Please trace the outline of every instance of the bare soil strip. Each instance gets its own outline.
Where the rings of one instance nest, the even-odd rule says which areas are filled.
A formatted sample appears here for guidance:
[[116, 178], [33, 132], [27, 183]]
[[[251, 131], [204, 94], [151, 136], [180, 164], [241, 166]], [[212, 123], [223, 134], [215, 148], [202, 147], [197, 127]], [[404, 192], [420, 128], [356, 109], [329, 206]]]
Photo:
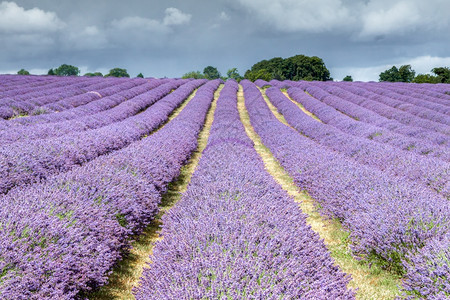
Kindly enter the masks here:
[[[294, 184], [292, 177], [286, 172], [276, 159], [268, 148], [264, 146], [260, 138], [256, 133], [251, 125], [248, 113], [245, 106], [242, 86], [241, 85], [238, 94], [238, 107], [241, 119], [245, 127], [247, 134], [254, 142], [256, 151], [263, 159], [266, 169], [285, 190], [299, 203], [299, 207], [307, 216], [307, 222], [312, 228], [324, 241], [336, 263], [344, 272], [352, 276], [352, 280], [349, 284], [349, 288], [353, 289], [357, 289], [357, 299], [393, 299], [399, 295], [398, 285], [400, 285], [400, 281], [398, 277], [377, 267], [369, 267], [367, 263], [356, 260], [352, 255], [349, 247], [348, 234], [337, 220], [332, 220], [322, 217], [314, 206], [314, 200], [304, 191], [299, 191], [298, 187]], [[263, 95], [273, 113], [282, 123], [287, 124], [284, 118], [268, 100], [264, 92]]]
[[[98, 291], [90, 295], [89, 299], [101, 300], [120, 299], [136, 299], [132, 293], [132, 288], [138, 286], [143, 270], [151, 262], [150, 258], [155, 242], [162, 238], [159, 235], [160, 226], [162, 225], [161, 218], [181, 198], [181, 194], [185, 192], [192, 175], [200, 159], [202, 151], [205, 149], [212, 124], [218, 97], [223, 86], [222, 84], [215, 93], [213, 102], [207, 114], [205, 123], [203, 128], [199, 135], [197, 149], [193, 153], [188, 163], [182, 167], [178, 178], [170, 184], [167, 193], [163, 195], [162, 201], [160, 205], [160, 210], [155, 219], [133, 243], [129, 254], [121, 261], [117, 264], [112, 273], [109, 280], [109, 284], [103, 287]], [[194, 96], [195, 92], [170, 116], [169, 121], [175, 118], [183, 109]]]
[[283, 91], [283, 94], [292, 102], [300, 108], [303, 112], [317, 121], [323, 123], [318, 117], [309, 111], [301, 104], [291, 98], [286, 91]]

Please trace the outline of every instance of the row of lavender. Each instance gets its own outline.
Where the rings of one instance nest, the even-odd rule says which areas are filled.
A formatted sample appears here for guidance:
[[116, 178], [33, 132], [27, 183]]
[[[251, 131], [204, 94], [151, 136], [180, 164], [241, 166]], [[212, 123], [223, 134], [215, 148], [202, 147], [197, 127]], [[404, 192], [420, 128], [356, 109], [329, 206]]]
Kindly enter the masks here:
[[152, 263], [149, 269], [145, 269], [140, 287], [135, 290], [136, 299], [332, 299], [354, 299], [354, 292], [346, 289], [349, 279], [335, 266], [323, 243], [307, 224], [297, 205], [265, 170], [261, 159], [256, 152], [240, 120], [236, 104], [237, 82], [227, 81], [219, 98], [207, 146], [185, 194], [175, 207], [163, 216], [162, 240], [157, 242], [153, 250]]
[[[163, 82], [154, 80], [150, 82], [127, 88], [129, 86], [119, 86], [115, 88], [108, 88], [108, 92], [114, 92], [109, 96], [103, 97], [101, 103], [110, 105], [101, 105], [101, 111], [94, 113], [90, 110], [91, 114], [81, 114], [76, 117], [75, 111], [83, 112], [95, 105], [99, 105], [98, 101], [88, 101], [89, 105], [74, 106], [78, 109], [68, 109], [56, 115], [52, 114], [46, 115], [46, 119], [53, 120], [49, 123], [43, 122], [37, 122], [36, 118], [30, 117], [26, 119], [26, 126], [17, 123], [7, 129], [0, 132], [0, 142], [5, 143], [9, 143], [26, 140], [37, 139], [41, 139], [59, 136], [70, 133], [79, 132], [102, 127], [122, 120], [134, 115], [145, 109], [159, 99], [154, 96], [159, 94], [166, 95], [179, 85], [184, 81], [174, 81], [163, 84]], [[63, 119], [58, 122], [62, 114], [71, 114], [72, 118], [68, 120]], [[66, 98], [65, 103], [71, 98]]]
[[[167, 79], [159, 80], [149, 80], [135, 79], [131, 80], [111, 79], [97, 80], [87, 81], [82, 84], [74, 84], [69, 80], [64, 86], [54, 89], [53, 93], [48, 94], [45, 88], [42, 87], [36, 91], [32, 92], [25, 92], [22, 96], [26, 99], [18, 100], [19, 95], [11, 96], [10, 99], [0, 99], [0, 111], [3, 118], [8, 119], [13, 121], [0, 120], [0, 129], [23, 124], [32, 124], [46, 120], [49, 122], [56, 122], [49, 116], [53, 112], [60, 112], [73, 109], [103, 98], [104, 97], [113, 97], [114, 100], [116, 94], [145, 84], [153, 86], [167, 82]], [[23, 116], [20, 118], [12, 118], [19, 114]], [[64, 77], [60, 80], [64, 82]], [[58, 116], [57, 120], [62, 118]], [[18, 88], [22, 91], [26, 90]]]
[[[2, 90], [0, 91], [0, 95], [2, 98], [5, 96], [24, 93], [30, 93], [35, 91], [34, 88], [40, 88], [45, 85], [49, 85], [54, 84], [63, 78], [52, 77], [46, 76], [32, 76], [4, 75], [0, 75]], [[86, 79], [81, 77], [71, 81], [76, 82], [84, 81]], [[68, 78], [62, 80], [68, 80]]]
[[[293, 103], [277, 88], [268, 88], [266, 93], [270, 100], [284, 116], [289, 124], [302, 134], [310, 138], [318, 143], [343, 154], [348, 157], [358, 162], [380, 170], [392, 176], [397, 176], [423, 186], [424, 189], [431, 188], [445, 197], [450, 197], [450, 188], [448, 180], [450, 167], [450, 163], [431, 157], [422, 156], [365, 138], [343, 132], [332, 126], [317, 121], [312, 118], [302, 111]], [[302, 90], [288, 89], [291, 95], [295, 93], [296, 98], [300, 98], [302, 94], [309, 98]]]
[[[55, 138], [28, 140], [0, 146], [0, 193], [4, 193], [15, 186], [44, 179], [50, 175], [60, 172], [65, 172], [77, 165], [81, 165], [97, 157], [122, 148], [148, 134], [163, 124], [172, 110], [196, 88], [205, 82], [204, 80], [188, 81], [179, 80], [170, 82], [148, 92], [146, 96], [135, 100], [135, 105], [140, 103], [146, 105], [157, 102], [141, 113], [129, 117], [121, 121], [112, 123], [106, 126], [81, 132], [72, 132]], [[170, 93], [173, 88], [177, 88], [174, 92]], [[164, 101], [158, 100], [165, 96]], [[121, 109], [116, 112], [121, 115]], [[127, 106], [128, 101], [123, 104]]]
[[252, 124], [266, 145], [289, 173], [299, 187], [306, 190], [318, 201], [324, 214], [342, 221], [345, 228], [349, 230], [354, 254], [370, 261], [374, 261], [405, 275], [404, 286], [405, 292], [411, 296], [430, 297], [428, 298], [449, 296], [448, 281], [450, 270], [448, 265], [450, 217], [449, 201], [436, 193], [400, 176], [393, 176], [373, 166], [363, 164], [348, 156], [316, 142], [281, 124], [270, 111], [256, 86], [250, 82], [243, 81], [247, 108], [249, 112]]
[[[392, 107], [378, 101], [375, 101], [364, 96], [356, 95], [357, 91], [351, 92], [352, 89], [358, 89], [351, 86], [347, 87], [348, 91], [330, 84], [328, 85], [317, 83], [297, 82], [292, 85], [302, 88], [315, 98], [348, 115], [360, 121], [382, 127], [400, 134], [420, 139], [429, 141], [438, 145], [444, 145], [448, 147], [449, 143], [450, 126], [419, 117], [414, 115]], [[378, 95], [382, 98], [386, 97]]]
[[442, 100], [434, 99], [438, 103], [442, 103], [449, 106], [448, 101], [450, 98], [450, 86], [447, 84], [417, 84], [395, 83], [385, 83], [387, 86], [392, 85], [397, 88], [402, 88], [405, 90], [411, 90], [421, 94], [427, 95], [432, 97], [441, 99]]
[[[87, 78], [78, 79], [68, 78], [62, 78], [59, 80], [55, 80], [50, 83], [36, 86], [33, 82], [24, 85], [17, 84], [14, 89], [6, 90], [2, 89], [0, 93], [0, 117], [6, 119], [14, 117], [18, 115], [37, 114], [46, 113], [45, 105], [51, 105], [52, 103], [67, 97], [72, 97], [92, 91], [95, 91], [96, 88], [101, 88], [111, 86], [115, 84], [123, 82], [123, 80], [102, 80], [98, 79], [90, 80]], [[141, 84], [144, 80], [139, 80]], [[138, 80], [134, 82], [138, 85]]]
[[[110, 109], [136, 95], [135, 92], [130, 93], [131, 89], [133, 91], [139, 86], [135, 83], [131, 82], [124, 82], [124, 83], [107, 87], [73, 97], [65, 98], [54, 104], [65, 106], [72, 106], [72, 108], [65, 109], [62, 111], [57, 111], [57, 114], [53, 113], [35, 115], [13, 119], [1, 122], [1, 129], [5, 129], [13, 127], [20, 127], [20, 125], [32, 125], [46, 123], [55, 123], [93, 114]], [[150, 82], [149, 88], [152, 88], [171, 81], [172, 80], [164, 79]]]
[[[104, 284], [113, 265], [130, 246], [129, 239], [131, 235], [138, 234], [156, 215], [161, 195], [167, 188], [168, 183], [178, 176], [181, 165], [189, 158], [192, 151], [196, 149], [198, 134], [202, 127], [206, 114], [220, 81], [210, 81], [198, 89], [194, 97], [177, 117], [154, 134], [123, 149], [101, 157], [63, 174], [50, 177], [46, 182], [14, 189], [1, 199], [2, 203], [0, 210], [0, 294], [2, 299], [70, 299], [82, 297], [83, 292]], [[166, 97], [153, 105], [153, 113], [146, 118], [158, 121], [184, 99], [181, 93], [176, 97]]]
[[[406, 125], [378, 114], [344, 99], [331, 94], [317, 87], [305, 82], [293, 83], [295, 82], [286, 82], [272, 81], [271, 83], [278, 87], [302, 86], [300, 91], [293, 88], [289, 89], [290, 96], [309, 110], [319, 116], [322, 121], [335, 127], [345, 132], [370, 139], [382, 143], [387, 143], [396, 147], [423, 155], [438, 157], [449, 162], [448, 135], [434, 132], [415, 126]], [[259, 85], [262, 86], [269, 83], [260, 80]], [[307, 89], [310, 97], [301, 92]], [[395, 109], [391, 108], [390, 114], [395, 114]], [[363, 102], [365, 97], [359, 97]], [[447, 126], [441, 124], [443, 128]], [[332, 86], [333, 82], [328, 84]]]
[[[340, 98], [345, 99], [357, 105], [368, 109], [387, 118], [397, 121], [408, 126], [424, 128], [427, 131], [436, 132], [442, 134], [450, 134], [450, 115], [449, 117], [450, 110], [448, 106], [437, 104], [433, 104], [433, 108], [429, 109], [406, 102], [415, 98], [401, 95], [394, 92], [389, 93], [379, 94], [382, 89], [378, 88], [374, 88], [368, 85], [363, 88], [359, 88], [353, 85], [342, 85], [342, 87], [336, 84], [326, 85], [314, 83], [317, 86], [331, 94], [336, 95]], [[398, 102], [411, 105], [406, 106], [407, 110], [404, 112], [405, 106], [399, 106]], [[427, 103], [432, 104], [423, 97], [420, 103]]]
[[[362, 83], [357, 83], [356, 86], [360, 85], [370, 87], [376, 88], [376, 93], [382, 95], [386, 95], [394, 99], [396, 99], [416, 105], [432, 109], [436, 109], [438, 110], [447, 107], [447, 109], [442, 113], [448, 113], [448, 109], [450, 106], [449, 99], [450, 101], [450, 93], [443, 93], [435, 92], [428, 86], [424, 86], [427, 88], [419, 88], [414, 85], [410, 85], [390, 83], [384, 83], [383, 85], [379, 85], [375, 83], [366, 84]], [[447, 84], [447, 90], [450, 90], [450, 89]], [[404, 107], [407, 108], [408, 106]]]
[[383, 144], [387, 144], [401, 150], [405, 150], [419, 155], [435, 157], [447, 162], [450, 161], [450, 150], [447, 146], [441, 145], [417, 138], [403, 135], [385, 128], [356, 120], [343, 114], [332, 107], [324, 103], [305, 93], [302, 89], [296, 88], [290, 88], [288, 91], [289, 96], [295, 101], [304, 106], [310, 112], [317, 116], [323, 122], [351, 135], [367, 139]]

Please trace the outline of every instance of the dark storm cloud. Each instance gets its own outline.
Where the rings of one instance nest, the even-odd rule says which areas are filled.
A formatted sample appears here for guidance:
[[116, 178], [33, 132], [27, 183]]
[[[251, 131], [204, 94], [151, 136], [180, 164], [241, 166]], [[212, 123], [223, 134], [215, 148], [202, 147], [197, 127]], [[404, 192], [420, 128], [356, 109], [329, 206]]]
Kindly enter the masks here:
[[323, 58], [335, 79], [340, 79], [348, 73], [358, 80], [377, 80], [377, 74], [388, 66], [411, 63], [417, 72], [427, 72], [435, 66], [450, 65], [450, 47], [449, 43], [450, 21], [447, 13], [450, 9], [450, 2], [443, 0], [418, 1], [370, 0], [364, 1], [342, 0], [278, 0], [160, 1], [115, 1], [19, 0], [0, 2], [0, 36], [2, 47], [0, 51], [0, 72], [15, 72], [22, 67], [40, 73], [64, 63], [75, 64], [84, 71], [106, 71], [114, 67], [125, 67], [132, 76], [142, 71], [146, 76], [167, 77], [177, 77], [188, 71], [201, 70], [208, 65], [216, 66], [224, 74], [229, 68], [237, 67], [242, 74], [254, 63], [262, 59], [278, 56], [285, 57], [297, 54], [316, 55]]

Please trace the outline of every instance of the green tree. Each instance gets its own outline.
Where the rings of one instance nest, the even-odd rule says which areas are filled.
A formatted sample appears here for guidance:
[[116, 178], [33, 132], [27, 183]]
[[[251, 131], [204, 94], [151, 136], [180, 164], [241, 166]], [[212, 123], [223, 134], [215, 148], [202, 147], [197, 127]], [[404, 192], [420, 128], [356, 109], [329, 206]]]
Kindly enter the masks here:
[[51, 70], [50, 68], [47, 74], [48, 75], [56, 75], [55, 71], [54, 71], [52, 67]]
[[209, 80], [216, 79], [220, 78], [221, 76], [220, 72], [215, 67], [211, 66], [208, 66], [204, 68], [203, 73], [204, 77]]
[[227, 79], [233, 79], [239, 82], [242, 78], [242, 77], [239, 73], [237, 69], [238, 68], [232, 68], [227, 71]]
[[390, 82], [412, 82], [415, 77], [415, 72], [416, 71], [412, 70], [411, 65], [402, 65], [399, 69], [395, 66], [391, 67], [390, 69], [386, 70], [379, 75], [379, 81], [381, 82], [385, 81]]
[[140, 73], [135, 77], [140, 78], [144, 78], [144, 75], [141, 73]]
[[250, 80], [252, 81], [256, 81], [257, 79], [261, 79], [267, 81], [269, 81], [273, 79], [273, 75], [266, 69], [259, 69], [261, 70], [246, 72], [245, 77], [245, 78]]
[[398, 68], [395, 65], [388, 70], [385, 70], [385, 71], [379, 74], [379, 81], [382, 82], [386, 82], [384, 81], [391, 82], [398, 82], [400, 81], [400, 77]]
[[130, 77], [130, 75], [128, 74], [126, 69], [118, 68], [112, 68], [107, 75], [104, 76], [106, 77]]
[[17, 74], [20, 75], [30, 75], [29, 71], [25, 70], [26, 69], [22, 69], [18, 71]]
[[322, 81], [331, 80], [330, 73], [322, 59], [316, 56], [310, 57], [303, 55], [297, 55], [284, 59], [278, 56], [269, 60], [263, 60], [253, 65], [250, 70], [247, 70], [244, 77], [250, 80], [263, 79], [269, 81], [273, 79], [282, 80], [317, 80]]
[[412, 70], [411, 65], [402, 65], [399, 69], [399, 76], [402, 82], [412, 82], [415, 77], [415, 72], [416, 71]]
[[414, 78], [413, 82], [416, 83], [439, 83], [441, 82], [439, 77], [438, 76], [434, 76], [429, 74], [419, 74]]
[[433, 68], [431, 71], [438, 77], [441, 83], [450, 83], [450, 68], [448, 67], [436, 67], [438, 68]]
[[289, 76], [284, 75], [287, 78], [291, 78], [296, 81], [301, 80], [313, 80], [324, 81], [331, 80], [330, 73], [326, 67], [322, 59], [316, 56], [310, 57], [303, 55], [297, 55], [286, 59], [286, 63], [289, 69], [295, 71]]
[[95, 72], [91, 73], [87, 73], [83, 75], [85, 76], [92, 77], [94, 77], [96, 76], [103, 77], [103, 74], [100, 72]]
[[183, 79], [187, 79], [191, 78], [196, 79], [203, 79], [206, 77], [199, 71], [190, 71], [192, 72], [185, 73], [182, 77]]
[[55, 69], [54, 72], [56, 75], [61, 76], [78, 76], [80, 72], [79, 68], [71, 65], [63, 64], [62, 65]]
[[352, 82], [353, 82], [353, 79], [351, 75], [348, 75], [344, 77], [343, 80], [343, 81]]

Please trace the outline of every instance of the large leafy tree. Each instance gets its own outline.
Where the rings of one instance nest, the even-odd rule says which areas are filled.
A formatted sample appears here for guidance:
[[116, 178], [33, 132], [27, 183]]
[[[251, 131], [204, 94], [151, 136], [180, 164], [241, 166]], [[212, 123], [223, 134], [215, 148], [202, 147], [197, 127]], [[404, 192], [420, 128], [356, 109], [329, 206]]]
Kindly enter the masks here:
[[402, 65], [399, 69], [399, 76], [402, 82], [412, 82], [415, 76], [415, 72], [416, 71], [412, 70], [411, 65]]
[[439, 77], [428, 74], [419, 74], [414, 78], [413, 82], [416, 83], [440, 83]]
[[400, 78], [398, 68], [395, 66], [394, 66], [389, 69], [384, 71], [379, 74], [379, 81], [382, 82], [386, 81], [389, 82], [396, 82], [400, 81]]
[[30, 75], [29, 71], [25, 70], [26, 69], [22, 69], [18, 71], [17, 74], [20, 75]]
[[414, 78], [413, 82], [418, 83], [450, 83], [450, 68], [448, 67], [437, 67], [430, 70], [436, 75], [424, 74], [419, 74]]
[[238, 68], [232, 68], [227, 71], [227, 78], [229, 79], [233, 79], [237, 81], [239, 81], [243, 78], [242, 77], [239, 73], [237, 69]]
[[352, 82], [353, 82], [353, 79], [351, 75], [348, 75], [344, 77], [343, 80], [343, 81]]
[[270, 79], [285, 80], [315, 80], [322, 81], [331, 80], [330, 73], [322, 59], [316, 56], [311, 57], [303, 55], [297, 55], [284, 59], [278, 56], [269, 60], [263, 60], [253, 65], [245, 74], [245, 78], [253, 81], [257, 79], [272, 80]]
[[130, 77], [126, 69], [118, 68], [112, 68], [107, 75], [104, 76], [106, 77]]
[[220, 78], [221, 75], [219, 71], [215, 67], [211, 66], [204, 67], [203, 74], [206, 79], [216, 79]]
[[385, 81], [390, 82], [411, 82], [414, 80], [415, 76], [415, 72], [416, 71], [412, 70], [411, 65], [402, 65], [399, 69], [395, 66], [391, 67], [391, 68], [380, 73], [379, 77], [379, 81], [381, 82]]
[[433, 68], [431, 71], [436, 74], [436, 75], [441, 83], [450, 83], [450, 68], [448, 67], [436, 67], [438, 68]]
[[62, 65], [55, 69], [54, 71], [55, 75], [62, 76], [78, 76], [80, 72], [79, 68], [71, 65], [63, 64]]

